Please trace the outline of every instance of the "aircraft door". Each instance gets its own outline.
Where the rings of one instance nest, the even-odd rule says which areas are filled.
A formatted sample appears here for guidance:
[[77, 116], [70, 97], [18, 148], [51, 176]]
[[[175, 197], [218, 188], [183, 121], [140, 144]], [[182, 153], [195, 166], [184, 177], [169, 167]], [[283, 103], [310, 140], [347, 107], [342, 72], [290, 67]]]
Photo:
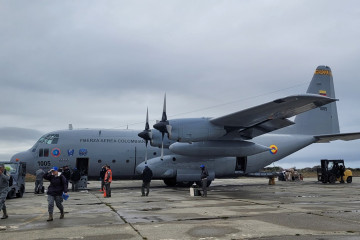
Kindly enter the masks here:
[[130, 177], [134, 176], [135, 172], [136, 165], [138, 164], [137, 161], [137, 149], [136, 147], [128, 149], [125, 153], [125, 161], [122, 160], [121, 162], [120, 175], [126, 177]]
[[243, 174], [246, 170], [247, 162], [247, 157], [236, 157], [236, 161], [235, 172], [243, 172]]
[[76, 167], [80, 172], [82, 176], [85, 175], [87, 176], [88, 175], [89, 165], [89, 158], [77, 158], [76, 161]]

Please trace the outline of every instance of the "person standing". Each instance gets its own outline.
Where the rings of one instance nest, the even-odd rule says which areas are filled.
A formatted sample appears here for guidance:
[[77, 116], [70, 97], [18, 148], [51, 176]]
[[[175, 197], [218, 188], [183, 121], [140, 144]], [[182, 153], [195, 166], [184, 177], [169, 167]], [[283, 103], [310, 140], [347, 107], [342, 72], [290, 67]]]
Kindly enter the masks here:
[[79, 170], [76, 168], [74, 168], [70, 178], [72, 185], [72, 191], [75, 192], [73, 191], [78, 191], [78, 183], [81, 178], [81, 176]]
[[209, 176], [208, 171], [204, 165], [202, 165], [200, 166], [201, 170], [201, 180], [202, 190], [203, 192], [202, 197], [207, 197], [207, 177]]
[[[143, 181], [142, 185], [141, 190], [142, 195], [140, 196], [148, 196], [149, 194], [150, 183], [153, 175], [152, 170], [147, 166], [146, 165], [143, 171], [141, 176]], [[146, 195], [145, 192], [145, 188], [146, 190]]]
[[35, 188], [35, 194], [43, 193], [44, 192], [43, 189], [43, 177], [45, 173], [43, 169], [39, 168], [36, 172], [35, 175], [36, 173]]
[[63, 200], [62, 195], [64, 193], [66, 194], [68, 191], [66, 180], [66, 179], [62, 174], [59, 176], [57, 167], [53, 167], [50, 171], [43, 176], [43, 178], [50, 181], [50, 185], [49, 185], [47, 193], [48, 197], [48, 207], [49, 217], [46, 221], [53, 221], [54, 200], [55, 202], [57, 207], [60, 211], [60, 219], [64, 219], [64, 208], [62, 204]]
[[1, 164], [0, 167], [0, 210], [4, 211], [3, 212], [3, 217], [2, 215], [1, 219], [6, 219], [8, 218], [7, 211], [5, 203], [7, 195], [9, 191], [9, 184], [10, 176], [7, 175], [6, 172], [5, 166]]
[[66, 185], [67, 183], [67, 187], [71, 177], [71, 172], [68, 166], [64, 166], [62, 172], [62, 176], [63, 174], [67, 181]]
[[112, 172], [110, 168], [110, 166], [106, 165], [106, 172], [104, 178], [104, 184], [105, 188], [104, 197], [108, 197], [107, 198], [111, 197], [111, 190], [110, 185], [112, 181]]
[[103, 192], [104, 190], [104, 185], [105, 187], [104, 182], [104, 180], [106, 171], [106, 167], [108, 165], [106, 165], [104, 166], [103, 166], [100, 172], [100, 176], [101, 186], [100, 191]]

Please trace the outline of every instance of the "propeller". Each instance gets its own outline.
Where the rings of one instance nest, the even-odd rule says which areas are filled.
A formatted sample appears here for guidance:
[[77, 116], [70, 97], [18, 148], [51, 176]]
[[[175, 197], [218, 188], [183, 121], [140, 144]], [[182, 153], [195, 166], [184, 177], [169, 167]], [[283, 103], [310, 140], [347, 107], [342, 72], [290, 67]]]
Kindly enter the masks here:
[[145, 163], [147, 163], [147, 150], [148, 142], [151, 141], [152, 141], [152, 133], [149, 126], [148, 112], [148, 108], [147, 107], [146, 121], [145, 125], [145, 129], [137, 135], [145, 140], [146, 148]]
[[163, 111], [161, 121], [159, 121], [155, 124], [152, 126], [156, 129], [162, 133], [162, 140], [161, 155], [161, 159], [163, 159], [163, 142], [165, 133], [167, 133], [169, 140], [171, 137], [171, 133], [172, 127], [167, 119], [166, 108], [166, 95], [165, 93], [164, 98]]

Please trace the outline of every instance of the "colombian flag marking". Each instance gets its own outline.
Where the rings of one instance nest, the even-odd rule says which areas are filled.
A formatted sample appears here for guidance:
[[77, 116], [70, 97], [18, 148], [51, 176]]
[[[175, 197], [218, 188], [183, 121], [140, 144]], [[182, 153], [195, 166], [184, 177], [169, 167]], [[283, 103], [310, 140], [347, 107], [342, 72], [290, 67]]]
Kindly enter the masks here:
[[323, 96], [327, 96], [327, 92], [324, 90], [319, 90], [319, 94]]
[[271, 148], [270, 151], [271, 154], [276, 154], [278, 151], [278, 147], [275, 145], [271, 145], [270, 148]]

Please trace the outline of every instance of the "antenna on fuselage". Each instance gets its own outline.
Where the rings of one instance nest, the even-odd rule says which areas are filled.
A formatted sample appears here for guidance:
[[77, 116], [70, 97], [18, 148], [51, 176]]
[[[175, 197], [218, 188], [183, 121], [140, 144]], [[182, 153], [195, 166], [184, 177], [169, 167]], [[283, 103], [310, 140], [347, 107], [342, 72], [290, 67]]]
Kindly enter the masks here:
[[69, 130], [73, 130], [73, 125], [71, 124], [69, 124]]

